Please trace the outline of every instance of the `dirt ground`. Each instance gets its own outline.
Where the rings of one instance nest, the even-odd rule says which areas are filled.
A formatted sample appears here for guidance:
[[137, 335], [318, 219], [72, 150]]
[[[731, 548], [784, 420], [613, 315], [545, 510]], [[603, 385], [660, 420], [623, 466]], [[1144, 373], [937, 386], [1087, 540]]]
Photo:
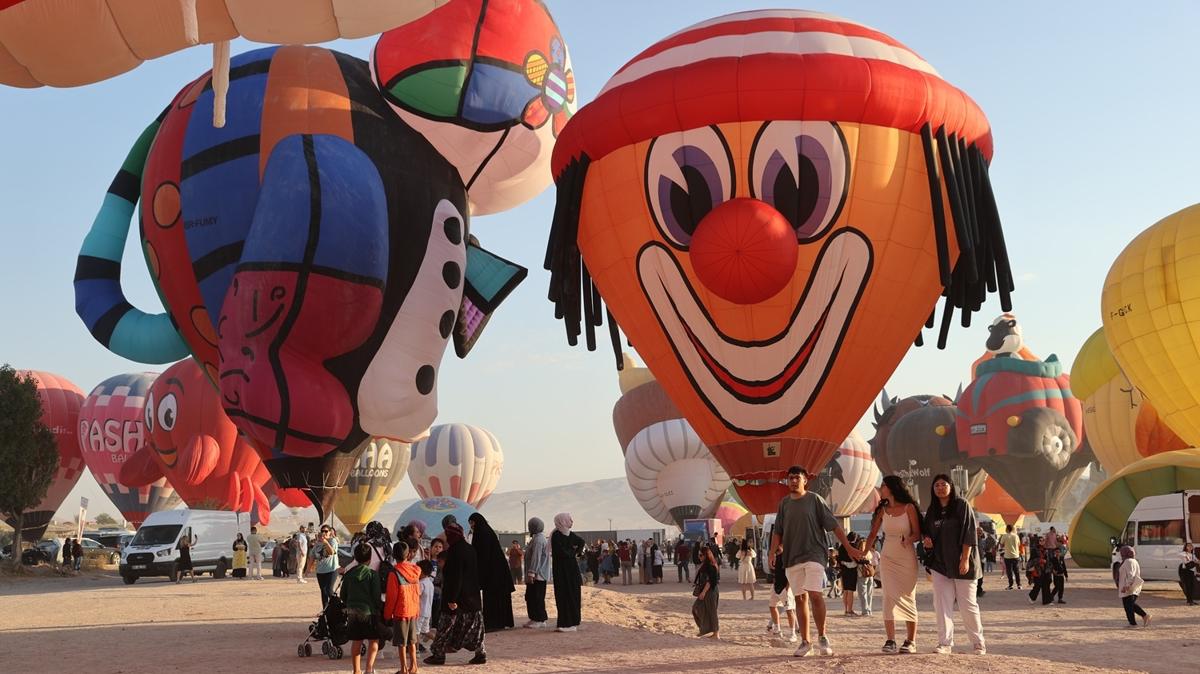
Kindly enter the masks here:
[[[583, 626], [574, 634], [519, 629], [487, 635], [488, 665], [468, 667], [469, 653], [450, 654], [446, 668], [421, 665], [421, 670], [454, 669], [523, 673], [594, 672], [646, 673], [693, 672], [871, 671], [885, 668], [891, 673], [943, 671], [1007, 672], [1200, 672], [1200, 607], [1186, 607], [1177, 585], [1149, 582], [1141, 603], [1154, 617], [1150, 629], [1123, 629], [1124, 616], [1107, 571], [1072, 570], [1064, 605], [1030, 606], [1026, 594], [1005, 590], [1000, 575], [989, 576], [981, 602], [989, 655], [969, 655], [969, 642], [960, 630], [956, 655], [936, 656], [929, 582], [918, 583], [920, 618], [917, 655], [885, 656], [878, 651], [884, 639], [878, 595], [874, 617], [843, 617], [840, 599], [831, 601], [828, 631], [837, 655], [830, 657], [791, 658], [791, 648], [773, 647], [764, 630], [767, 618], [765, 585], [760, 582], [755, 600], [744, 600], [732, 581], [723, 585], [720, 605], [722, 641], [696, 638], [690, 611], [692, 600], [688, 586], [673, 582], [674, 568], [667, 567], [667, 584], [584, 586]], [[145, 579], [126, 587], [112, 570], [73, 577], [0, 578], [0, 671], [116, 673], [169, 672], [277, 672], [314, 673], [351, 671], [349, 659], [299, 658], [295, 652], [319, 606], [318, 585], [271, 578], [263, 582], [203, 577], [196, 583], [171, 584], [162, 579]], [[376, 667], [381, 674], [399, 669], [394, 649]], [[521, 588], [512, 597], [518, 625], [525, 619]]]

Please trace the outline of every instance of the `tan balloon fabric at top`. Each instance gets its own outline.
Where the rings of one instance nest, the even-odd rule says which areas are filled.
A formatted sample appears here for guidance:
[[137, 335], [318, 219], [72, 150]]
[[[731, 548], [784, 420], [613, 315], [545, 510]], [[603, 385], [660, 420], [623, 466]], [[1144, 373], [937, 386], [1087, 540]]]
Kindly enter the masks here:
[[241, 36], [252, 41], [283, 44], [324, 42], [338, 38], [357, 38], [377, 34], [427, 14], [449, 0], [0, 0], [0, 84], [21, 87], [53, 86], [67, 87], [91, 84], [131, 70], [144, 61], [202, 43], [217, 43]]

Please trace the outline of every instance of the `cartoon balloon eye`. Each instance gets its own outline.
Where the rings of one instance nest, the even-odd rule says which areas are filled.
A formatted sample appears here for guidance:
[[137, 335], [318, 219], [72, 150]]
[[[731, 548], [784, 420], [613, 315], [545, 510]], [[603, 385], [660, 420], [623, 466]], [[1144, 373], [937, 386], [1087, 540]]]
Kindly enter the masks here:
[[645, 174], [645, 186], [647, 201], [653, 217], [664, 237], [674, 246], [685, 249], [689, 245], [692, 235], [700, 221], [716, 206], [732, 198], [734, 182], [733, 159], [727, 144], [717, 127], [705, 127], [661, 136], [653, 140], [648, 150]]
[[144, 412], [144, 421], [147, 431], [152, 432], [155, 426], [154, 421], [154, 396], [152, 392], [147, 394], [147, 397]]
[[173, 429], [177, 422], [178, 404], [176, 396], [172, 393], [168, 393], [162, 400], [158, 408], [158, 414], [157, 419], [162, 429], [169, 432]]
[[850, 159], [844, 137], [836, 124], [828, 122], [775, 121], [765, 123], [759, 130], [751, 149], [749, 182], [752, 196], [774, 206], [793, 226], [801, 244], [822, 236], [838, 218], [848, 191]]

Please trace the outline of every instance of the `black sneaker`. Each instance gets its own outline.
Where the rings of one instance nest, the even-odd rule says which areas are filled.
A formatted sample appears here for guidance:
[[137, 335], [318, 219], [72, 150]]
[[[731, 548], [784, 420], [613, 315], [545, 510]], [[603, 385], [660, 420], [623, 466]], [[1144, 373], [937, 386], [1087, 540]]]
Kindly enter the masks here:
[[431, 665], [444, 665], [446, 661], [444, 656], [440, 656], [431, 655], [423, 660], [424, 664]]
[[487, 660], [486, 653], [477, 653], [469, 662], [469, 664], [476, 665], [482, 664], [486, 664]]
[[887, 640], [882, 648], [882, 652], [886, 654], [894, 654], [898, 653], [898, 648], [895, 641], [891, 639]]

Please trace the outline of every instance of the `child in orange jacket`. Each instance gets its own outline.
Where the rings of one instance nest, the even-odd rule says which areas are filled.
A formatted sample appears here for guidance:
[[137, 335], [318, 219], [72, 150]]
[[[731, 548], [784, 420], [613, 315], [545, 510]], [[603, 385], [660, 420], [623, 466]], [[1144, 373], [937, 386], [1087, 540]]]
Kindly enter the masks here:
[[383, 614], [384, 620], [391, 622], [393, 630], [393, 643], [397, 648], [401, 665], [400, 674], [417, 674], [417, 639], [416, 626], [420, 604], [420, 568], [411, 562], [415, 552], [404, 541], [394, 544], [393, 553], [397, 562], [386, 580], [386, 599]]

